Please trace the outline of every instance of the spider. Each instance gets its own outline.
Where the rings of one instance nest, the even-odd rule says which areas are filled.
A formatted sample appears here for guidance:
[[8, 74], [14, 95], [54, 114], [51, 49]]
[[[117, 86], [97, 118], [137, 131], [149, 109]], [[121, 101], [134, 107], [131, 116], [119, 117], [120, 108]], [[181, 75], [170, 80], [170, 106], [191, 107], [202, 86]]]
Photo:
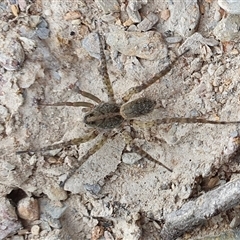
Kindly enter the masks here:
[[[122, 124], [127, 122], [132, 128], [134, 123], [140, 126], [144, 126], [151, 127], [157, 125], [171, 123], [197, 123], [220, 124], [233, 124], [240, 123], [240, 121], [233, 122], [219, 121], [215, 121], [198, 118], [168, 118], [158, 119], [146, 122], [135, 120], [135, 118], [148, 114], [155, 108], [156, 102], [150, 98], [142, 97], [132, 101], [129, 101], [131, 97], [143, 91], [169, 72], [180, 57], [184, 55], [188, 50], [178, 56], [165, 68], [159, 73], [155, 75], [150, 79], [140, 85], [131, 88], [123, 94], [121, 103], [117, 104], [114, 97], [114, 93], [111, 82], [108, 75], [106, 58], [104, 53], [102, 40], [99, 34], [97, 34], [99, 43], [100, 53], [100, 68], [99, 70], [102, 77], [102, 80], [108, 95], [108, 101], [104, 102], [94, 95], [81, 89], [75, 85], [71, 86], [72, 90], [78, 93], [92, 101], [96, 103], [95, 104], [88, 102], [68, 102], [46, 103], [39, 103], [39, 105], [48, 106], [64, 106], [83, 107], [87, 109], [86, 113], [83, 120], [84, 123], [93, 129], [90, 133], [84, 136], [37, 149], [29, 149], [16, 152], [17, 154], [41, 152], [67, 147], [73, 145], [79, 145], [94, 139], [99, 135], [100, 135], [99, 139], [87, 152], [78, 163], [68, 174], [64, 182], [60, 183], [62, 187], [66, 182], [76, 171], [81, 165], [87, 161], [89, 157], [98, 151], [102, 147], [113, 132], [113, 129], [121, 128]], [[127, 146], [130, 146], [132, 150], [141, 156], [141, 157], [154, 162], [160, 165], [169, 171], [172, 172], [170, 168], [154, 158], [140, 147], [133, 143], [133, 137], [128, 133], [123, 136]]]

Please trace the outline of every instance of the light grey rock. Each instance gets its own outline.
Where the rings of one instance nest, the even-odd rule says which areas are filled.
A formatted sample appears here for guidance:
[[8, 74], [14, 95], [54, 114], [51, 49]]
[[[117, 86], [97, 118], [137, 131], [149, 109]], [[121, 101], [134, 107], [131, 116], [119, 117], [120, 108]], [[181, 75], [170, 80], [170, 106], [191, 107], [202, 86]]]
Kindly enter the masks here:
[[198, 4], [197, 0], [194, 0], [190, 1], [175, 1], [170, 4], [169, 5], [170, 14], [170, 18], [168, 19], [169, 29], [170, 30], [177, 33], [182, 36], [185, 37], [191, 36], [195, 31], [195, 30], [198, 25], [200, 18], [200, 13]]
[[117, 0], [110, 0], [112, 1], [104, 0], [97, 0], [96, 2], [98, 6], [102, 9], [105, 14], [117, 12], [120, 12], [120, 6]]
[[144, 20], [140, 22], [137, 26], [139, 30], [144, 32], [149, 30], [152, 29], [153, 26], [157, 23], [159, 19], [158, 20], [158, 15], [157, 15], [153, 13], [149, 13], [146, 17], [147, 18], [142, 19]]
[[82, 42], [83, 47], [89, 54], [91, 56], [95, 58], [100, 59], [100, 53], [99, 42], [99, 38], [97, 33], [91, 33], [85, 37]]
[[130, 19], [131, 19], [133, 23], [137, 23], [141, 22], [141, 17], [139, 12], [137, 11], [132, 10], [131, 8], [127, 6], [126, 10]]
[[182, 37], [180, 36], [175, 36], [173, 37], [169, 37], [165, 38], [166, 42], [170, 44], [180, 43], [182, 41]]
[[112, 49], [122, 53], [123, 54], [129, 56], [136, 56], [140, 58], [151, 60], [160, 59], [166, 57], [167, 52], [167, 48], [161, 34], [157, 32], [152, 31], [144, 32], [127, 32], [119, 28], [114, 28], [107, 36], [106, 40], [107, 44], [111, 46]]
[[218, 39], [223, 42], [228, 41], [238, 41], [240, 37], [239, 26], [240, 28], [240, 15], [228, 15], [227, 18], [222, 19], [217, 25], [213, 31], [213, 32], [217, 39]]
[[200, 51], [201, 51], [201, 46], [205, 45], [206, 46], [215, 46], [219, 45], [219, 43], [216, 39], [212, 38], [207, 38], [203, 37], [200, 33], [196, 32], [191, 36], [186, 39], [179, 48], [179, 52], [181, 53], [187, 50], [188, 49], [195, 52], [196, 53]]
[[101, 186], [98, 184], [89, 184], [88, 183], [84, 184], [84, 186], [85, 190], [89, 192], [94, 195], [100, 194], [99, 193], [101, 190]]
[[41, 213], [42, 214], [46, 213], [50, 215], [52, 218], [59, 219], [67, 208], [66, 206], [60, 206], [49, 200], [50, 199], [43, 198], [39, 200], [40, 205]]
[[231, 14], [240, 14], [240, 1], [238, 0], [218, 0], [218, 2], [219, 6], [225, 10], [227, 12]]
[[48, 28], [38, 28], [36, 31], [37, 36], [41, 39], [47, 39], [49, 37], [50, 31]]
[[232, 220], [230, 224], [231, 229], [232, 228], [235, 228], [239, 226], [240, 224], [240, 215], [236, 215]]
[[67, 192], [60, 187], [60, 186], [55, 183], [51, 182], [49, 182], [43, 190], [43, 191], [51, 200], [56, 201], [66, 200], [68, 196], [67, 197]]
[[142, 157], [136, 153], [124, 153], [122, 156], [122, 161], [127, 164], [131, 165], [135, 163], [141, 159]]
[[141, 16], [138, 10], [140, 10], [141, 9], [143, 4], [147, 4], [146, 3], [145, 1], [137, 0], [130, 0], [128, 3], [126, 10], [130, 19], [135, 23], [137, 23], [141, 22]]
[[0, 198], [0, 239], [4, 239], [6, 237], [11, 234], [13, 234], [22, 227], [22, 226], [15, 212], [15, 209], [6, 198]]
[[25, 55], [24, 50], [21, 44], [18, 40], [16, 36], [12, 36], [10, 33], [7, 37], [0, 37], [0, 65], [7, 70], [11, 70], [11, 71], [19, 69], [22, 65], [25, 59]]
[[9, 119], [10, 114], [8, 110], [5, 106], [1, 105], [0, 106], [0, 122], [4, 122], [7, 121], [8, 117]]

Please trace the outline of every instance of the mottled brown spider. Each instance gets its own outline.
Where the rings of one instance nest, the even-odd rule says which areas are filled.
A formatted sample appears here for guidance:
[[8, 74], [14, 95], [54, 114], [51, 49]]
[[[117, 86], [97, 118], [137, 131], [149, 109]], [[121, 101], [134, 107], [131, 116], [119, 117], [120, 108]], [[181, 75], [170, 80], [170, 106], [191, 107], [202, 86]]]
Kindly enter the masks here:
[[[141, 85], [131, 88], [123, 95], [121, 104], [117, 104], [114, 95], [113, 89], [108, 74], [106, 60], [103, 49], [103, 45], [101, 42], [100, 36], [98, 35], [100, 50], [100, 55], [101, 61], [100, 72], [102, 76], [102, 79], [108, 95], [108, 102], [102, 102], [99, 98], [88, 92], [83, 91], [76, 86], [72, 86], [72, 89], [88, 99], [92, 100], [95, 104], [88, 102], [62, 102], [47, 104], [49, 103], [40, 103], [40, 105], [47, 106], [65, 106], [82, 107], [87, 108], [87, 112], [84, 117], [83, 122], [87, 125], [93, 128], [93, 130], [90, 134], [64, 142], [37, 149], [30, 149], [22, 151], [18, 151], [16, 154], [40, 152], [66, 147], [72, 145], [78, 145], [89, 141], [95, 138], [100, 134], [102, 134], [94, 146], [90, 148], [87, 152], [81, 159], [76, 168], [69, 172], [66, 179], [62, 185], [70, 178], [83, 163], [87, 161], [89, 157], [98, 151], [105, 143], [112, 132], [113, 129], [120, 128], [123, 122], [127, 122], [132, 126], [133, 123], [142, 126], [142, 125], [150, 127], [156, 125], [171, 123], [198, 123], [219, 124], [240, 123], [238, 122], [213, 121], [204, 119], [194, 118], [166, 118], [145, 122], [135, 120], [135, 118], [145, 115], [153, 111], [156, 104], [155, 101], [145, 97], [130, 101], [129, 101], [132, 96], [143, 91], [169, 72], [177, 61], [184, 53], [175, 58], [170, 65], [169, 65], [162, 71]], [[152, 157], [140, 147], [133, 143], [133, 140], [130, 134], [125, 134], [124, 138], [126, 142], [131, 148], [143, 158], [145, 158], [158, 164], [165, 168], [171, 172], [172, 170]]]

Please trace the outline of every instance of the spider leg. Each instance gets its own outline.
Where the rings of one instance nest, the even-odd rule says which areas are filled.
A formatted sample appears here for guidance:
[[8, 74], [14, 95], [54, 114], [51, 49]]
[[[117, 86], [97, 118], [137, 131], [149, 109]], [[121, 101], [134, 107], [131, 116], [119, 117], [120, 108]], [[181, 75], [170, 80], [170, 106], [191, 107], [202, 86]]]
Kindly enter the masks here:
[[88, 92], [82, 90], [77, 86], [74, 84], [73, 84], [69, 86], [70, 89], [79, 94], [97, 103], [101, 103], [102, 102], [99, 98], [92, 94]]
[[145, 158], [150, 161], [163, 167], [169, 171], [172, 172], [172, 170], [165, 165], [159, 161], [158, 161], [155, 159], [141, 148], [134, 144], [132, 146], [134, 152], [138, 153], [142, 158]]
[[86, 102], [60, 102], [56, 103], [38, 103], [38, 105], [43, 106], [66, 106], [81, 107], [93, 108], [94, 106], [94, 104]]
[[225, 125], [228, 124], [240, 124], [240, 121], [216, 121], [204, 119], [198, 118], [179, 118], [175, 117], [173, 118], [168, 118], [158, 119], [150, 121], [144, 122], [137, 120], [132, 120], [131, 122], [138, 125], [139, 126], [150, 127], [162, 124], [175, 123], [189, 123], [191, 124], [196, 123], [213, 124]]
[[122, 98], [123, 102], [127, 102], [133, 95], [141, 92], [152, 85], [153, 84], [162, 77], [166, 75], [171, 70], [173, 66], [179, 59], [181, 57], [187, 52], [190, 50], [187, 50], [178, 56], [173, 60], [171, 64], [170, 64], [164, 69], [159, 73], [155, 74], [152, 78], [148, 80], [144, 83], [140, 85], [130, 88], [129, 90], [125, 92], [123, 97]]
[[63, 142], [62, 142], [48, 146], [42, 148], [36, 149], [29, 149], [15, 152], [17, 153], [15, 154], [32, 153], [39, 152], [43, 152], [45, 151], [57, 149], [67, 147], [71, 145], [79, 145], [79, 144], [87, 142], [97, 137], [98, 135], [98, 131], [96, 130], [89, 134], [79, 138], [75, 138], [71, 140]]
[[172, 170], [165, 165], [159, 161], [158, 161], [155, 159], [141, 148], [137, 146], [137, 145], [133, 143], [133, 138], [131, 137], [129, 133], [125, 132], [124, 131], [123, 136], [125, 141], [127, 145], [131, 146], [132, 150], [138, 154], [143, 158], [145, 158], [150, 161], [163, 167], [169, 171], [172, 172]]
[[115, 104], [114, 94], [112, 86], [107, 69], [107, 65], [106, 58], [104, 52], [103, 45], [99, 33], [98, 36], [99, 40], [100, 54], [100, 73], [102, 77], [103, 84], [104, 84], [108, 95], [109, 101], [110, 102], [114, 102]]
[[104, 133], [101, 137], [87, 152], [74, 167], [67, 175], [66, 179], [62, 182], [61, 181], [60, 186], [63, 187], [68, 180], [69, 179], [73, 176], [78, 169], [87, 161], [89, 157], [95, 153], [104, 145], [108, 138], [109, 134], [110, 133]]

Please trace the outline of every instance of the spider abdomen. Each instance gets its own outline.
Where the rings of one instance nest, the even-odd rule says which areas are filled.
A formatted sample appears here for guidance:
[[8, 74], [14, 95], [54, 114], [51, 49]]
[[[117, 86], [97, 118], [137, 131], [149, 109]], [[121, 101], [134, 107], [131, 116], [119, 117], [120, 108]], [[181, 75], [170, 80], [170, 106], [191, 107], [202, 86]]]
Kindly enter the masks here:
[[84, 123], [92, 127], [97, 127], [103, 129], [112, 129], [119, 126], [124, 120], [124, 119], [120, 114], [120, 106], [114, 103], [101, 103], [94, 108], [85, 115], [84, 119]]
[[120, 111], [121, 116], [125, 119], [129, 119], [139, 117], [143, 115], [145, 115], [153, 111], [154, 107], [156, 106], [156, 102], [155, 101], [148, 98], [142, 97], [144, 98], [139, 98], [137, 99], [126, 103], [121, 106]]

